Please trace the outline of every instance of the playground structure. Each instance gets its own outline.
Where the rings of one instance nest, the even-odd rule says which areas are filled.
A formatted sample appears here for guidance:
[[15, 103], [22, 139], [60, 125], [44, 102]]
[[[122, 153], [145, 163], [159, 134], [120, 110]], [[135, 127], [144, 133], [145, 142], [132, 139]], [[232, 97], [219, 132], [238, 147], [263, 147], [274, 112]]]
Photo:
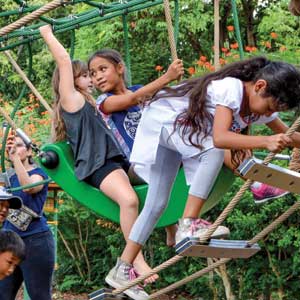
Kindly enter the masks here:
[[[190, 253], [196, 256], [203, 250], [203, 246], [208, 248], [205, 257], [212, 255], [210, 250], [214, 248], [218, 252], [214, 252], [213, 256], [220, 258], [217, 262], [162, 290], [150, 295], [149, 299], [153, 299], [211, 271], [219, 266], [228, 262], [233, 258], [252, 256], [258, 249], [256, 243], [270, 232], [300, 207], [300, 203], [296, 202], [291, 208], [274, 221], [261, 232], [250, 240], [238, 245], [230, 244], [231, 250], [235, 248], [237, 250], [234, 256], [225, 253], [224, 249], [228, 242], [222, 243], [221, 250], [213, 244], [213, 240], [207, 245], [211, 235], [215, 230], [225, 219], [239, 201], [244, 193], [249, 187], [255, 178], [249, 174], [249, 178], [214, 223], [204, 238], [199, 241], [188, 240], [184, 248], [185, 252], [179, 251], [179, 254], [155, 268], [149, 273], [139, 277], [126, 287], [112, 291], [98, 291], [90, 295], [90, 299], [113, 298], [128, 288], [142, 281], [146, 278], [176, 263]], [[99, 201], [99, 191], [77, 181], [72, 170], [73, 164], [69, 146], [65, 143], [52, 145], [47, 145], [40, 149], [20, 130], [16, 128], [17, 133], [29, 144], [33, 146], [40, 158], [40, 162], [49, 175], [53, 179], [75, 198], [83, 204], [105, 217], [118, 222], [118, 207], [101, 194], [101, 205], [94, 200]], [[60, 32], [74, 28], [79, 25], [83, 26], [91, 24], [86, 20], [75, 18], [68, 25], [57, 23], [41, 16], [47, 11], [55, 8], [63, 4], [69, 4], [69, 1], [52, 1], [49, 5], [41, 8], [23, 8], [23, 12], [34, 11], [22, 22], [22, 18], [13, 26], [8, 25], [0, 30], [0, 43], [6, 42], [6, 46], [1, 47], [0, 51], [5, 51], [5, 55], [9, 58], [8, 50], [27, 42], [39, 38], [37, 33], [38, 23], [29, 29], [21, 29], [18, 33], [16, 29], [26, 24], [37, 17], [41, 17], [44, 22], [49, 22]], [[187, 190], [182, 173], [178, 176], [169, 206], [157, 226], [162, 226], [173, 224], [180, 216], [185, 203], [181, 201], [186, 198]], [[261, 164], [254, 165], [259, 170], [266, 168], [268, 180], [266, 182], [284, 189], [291, 190], [291, 186], [296, 187], [293, 192], [299, 193], [299, 175], [288, 173], [284, 170], [276, 170], [284, 180], [273, 180], [275, 176], [273, 171], [267, 166], [274, 157], [274, 153], [270, 153]], [[206, 211], [213, 207], [220, 199], [220, 195], [224, 194], [233, 182], [233, 175], [224, 168], [207, 203]], [[135, 187], [142, 204], [148, 187], [144, 185]], [[176, 57], [176, 50], [175, 41], [171, 26], [169, 25], [171, 40], [172, 57]], [[161, 4], [163, 1], [128, 1], [125, 5], [139, 2], [139, 5]], [[26, 40], [9, 44], [8, 41], [19, 36], [31, 36]], [[298, 119], [287, 133], [289, 137], [299, 126], [300, 120]], [[2, 114], [13, 128], [15, 122], [1, 109]], [[254, 252], [250, 256], [243, 255], [250, 250]], [[75, 183], [79, 187], [76, 189], [70, 189]], [[126, 13], [130, 12], [131, 7], [126, 7]], [[248, 172], [244, 172], [243, 176], [248, 177]], [[74, 0], [72, 4], [83, 2]], [[286, 179], [289, 184], [281, 184]], [[218, 56], [217, 49], [214, 56]], [[104, 12], [105, 17], [105, 8], [101, 7]], [[84, 195], [87, 200], [82, 200]], [[66, 176], [69, 180], [66, 184]], [[97, 4], [93, 2], [94, 7]]]

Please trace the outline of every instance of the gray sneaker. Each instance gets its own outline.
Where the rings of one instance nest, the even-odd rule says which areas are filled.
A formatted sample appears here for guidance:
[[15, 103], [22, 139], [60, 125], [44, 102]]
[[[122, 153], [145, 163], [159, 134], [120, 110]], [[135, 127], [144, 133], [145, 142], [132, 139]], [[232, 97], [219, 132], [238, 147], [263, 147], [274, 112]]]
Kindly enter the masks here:
[[[176, 244], [177, 244], [185, 238], [188, 237], [195, 237], [200, 238], [205, 235], [212, 224], [205, 220], [201, 219], [185, 218], [184, 218], [179, 220], [179, 224], [175, 239], [176, 239]], [[211, 238], [220, 238], [228, 236], [230, 232], [228, 228], [224, 226], [218, 226], [217, 228], [211, 236]]]
[[[133, 279], [130, 274], [134, 272], [133, 266], [122, 261], [118, 258], [117, 263], [113, 269], [111, 269], [109, 273], [105, 279], [106, 283], [115, 288], [121, 288], [127, 284]], [[131, 298], [137, 300], [145, 300], [149, 298], [149, 296], [144, 290], [144, 289], [137, 285], [134, 286], [124, 291], [124, 295], [125, 294]]]

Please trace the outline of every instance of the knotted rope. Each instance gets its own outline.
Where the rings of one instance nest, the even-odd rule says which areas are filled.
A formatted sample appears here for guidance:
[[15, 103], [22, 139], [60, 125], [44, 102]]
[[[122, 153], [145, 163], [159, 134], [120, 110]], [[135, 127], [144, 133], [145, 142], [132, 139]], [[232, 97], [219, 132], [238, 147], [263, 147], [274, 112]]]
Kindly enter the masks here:
[[0, 29], [0, 37], [5, 35], [21, 27], [34, 20], [38, 18], [42, 15], [62, 5], [68, 4], [68, 1], [58, 0], [54, 0], [33, 12], [8, 25]]

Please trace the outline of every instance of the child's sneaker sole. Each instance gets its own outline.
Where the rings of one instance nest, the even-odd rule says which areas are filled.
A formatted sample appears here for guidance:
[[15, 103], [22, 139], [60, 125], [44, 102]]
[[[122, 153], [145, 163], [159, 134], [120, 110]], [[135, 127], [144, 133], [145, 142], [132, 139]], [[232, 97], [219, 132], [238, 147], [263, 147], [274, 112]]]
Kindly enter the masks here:
[[[130, 290], [131, 288], [128, 289], [122, 292], [125, 294], [129, 297], [135, 300], [145, 300], [149, 298], [149, 296], [146, 292], [142, 292], [146, 294], [144, 295], [137, 295], [134, 291]], [[123, 286], [123, 285], [117, 282], [108, 275], [107, 277], [106, 275], [105, 281], [106, 283], [116, 289], [124, 287]]]
[[269, 198], [265, 198], [260, 200], [255, 200], [253, 201], [257, 204], [261, 204], [273, 199], [276, 199], [284, 196], [288, 194], [290, 194], [290, 192], [286, 191], [286, 192], [279, 195], [276, 195]]

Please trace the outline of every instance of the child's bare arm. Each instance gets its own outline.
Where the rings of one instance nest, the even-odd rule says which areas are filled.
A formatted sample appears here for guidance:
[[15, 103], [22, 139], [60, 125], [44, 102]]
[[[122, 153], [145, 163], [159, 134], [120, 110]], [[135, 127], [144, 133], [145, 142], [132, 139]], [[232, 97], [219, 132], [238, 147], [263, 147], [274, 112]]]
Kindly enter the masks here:
[[179, 59], [177, 59], [170, 65], [166, 73], [161, 76], [157, 79], [146, 85], [133, 93], [129, 93], [124, 95], [116, 95], [108, 97], [104, 102], [101, 108], [103, 112], [107, 114], [112, 113], [116, 111], [121, 111], [142, 102], [148, 96], [150, 96], [168, 84], [172, 81], [177, 79], [184, 74], [183, 62]]
[[59, 70], [59, 78], [60, 76], [59, 84], [59, 88], [60, 100], [62, 105], [65, 110], [72, 112], [76, 111], [82, 107], [84, 103], [84, 99], [79, 92], [77, 92], [74, 86], [74, 82], [71, 59], [69, 55], [65, 49], [62, 45], [56, 38], [53, 33], [50, 25], [46, 25], [39, 28], [41, 35], [45, 41], [56, 63]]
[[273, 152], [280, 152], [286, 147], [291, 145], [292, 140], [281, 133], [269, 136], [251, 136], [238, 134], [231, 131], [230, 130], [232, 119], [232, 110], [224, 106], [218, 105], [216, 108], [213, 127], [213, 138], [215, 147], [227, 149], [267, 149]]

